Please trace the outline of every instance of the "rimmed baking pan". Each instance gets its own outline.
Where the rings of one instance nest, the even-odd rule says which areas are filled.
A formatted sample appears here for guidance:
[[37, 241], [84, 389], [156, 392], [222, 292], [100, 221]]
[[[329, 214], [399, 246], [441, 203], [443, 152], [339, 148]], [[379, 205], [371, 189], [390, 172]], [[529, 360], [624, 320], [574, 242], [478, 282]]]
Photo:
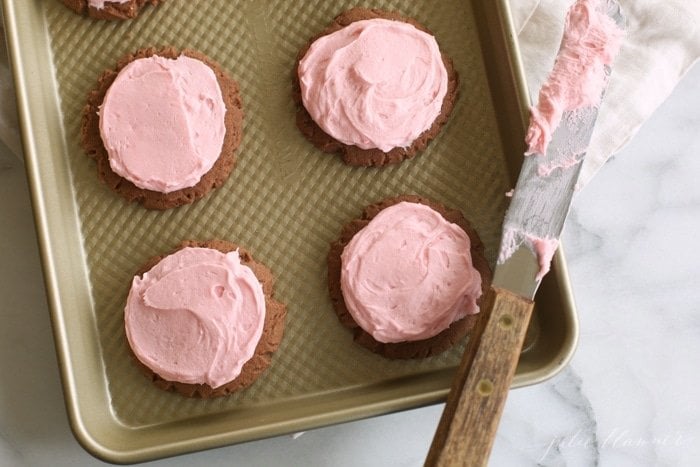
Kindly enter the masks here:
[[[343, 10], [358, 3], [346, 1], [169, 1], [156, 8], [146, 8], [136, 20], [116, 23], [84, 19], [54, 0], [3, 0], [7, 35], [17, 90], [26, 162], [68, 415], [77, 440], [93, 455], [112, 462], [135, 462], [316, 427], [444, 401], [464, 345], [436, 357], [418, 361], [394, 361], [381, 358], [352, 343], [350, 334], [337, 322], [326, 289], [325, 255], [343, 224], [359, 215], [364, 206], [385, 197], [408, 193], [423, 195], [462, 210], [484, 239], [488, 259], [494, 264], [506, 201], [521, 159], [528, 100], [506, 0], [452, 1], [361, 1], [358, 5], [397, 10], [432, 29], [443, 51], [453, 59], [460, 78], [460, 93], [451, 119], [423, 154], [401, 165], [378, 169], [347, 168], [336, 156], [320, 153], [297, 131], [290, 76], [298, 49]], [[198, 49], [222, 64], [240, 84], [246, 114], [238, 164], [227, 184], [196, 204], [162, 212], [149, 211], [122, 200], [99, 182], [94, 164], [79, 147], [80, 111], [99, 74], [126, 53], [152, 44]], [[170, 249], [182, 240], [220, 238], [238, 242], [272, 268], [277, 278], [277, 297], [288, 304], [287, 332], [268, 372], [249, 389], [224, 399], [194, 400], [160, 390], [144, 378], [130, 358], [123, 330], [123, 308], [132, 275], [147, 258]], [[536, 383], [554, 375], [570, 357], [576, 344], [577, 323], [562, 252], [538, 293], [535, 317], [515, 378], [515, 387]]]

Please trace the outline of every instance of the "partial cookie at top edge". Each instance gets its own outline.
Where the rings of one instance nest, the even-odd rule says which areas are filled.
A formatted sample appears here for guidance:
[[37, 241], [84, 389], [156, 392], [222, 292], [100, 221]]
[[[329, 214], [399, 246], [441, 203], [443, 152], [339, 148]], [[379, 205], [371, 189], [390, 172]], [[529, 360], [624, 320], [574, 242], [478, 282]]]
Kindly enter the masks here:
[[298, 74], [299, 63], [306, 54], [312, 43], [321, 37], [333, 33], [354, 22], [363, 20], [380, 18], [403, 22], [413, 25], [418, 29], [434, 36], [432, 32], [412, 18], [404, 16], [398, 13], [376, 9], [354, 8], [339, 14], [329, 26], [320, 33], [312, 38], [303, 46], [298, 55], [292, 72], [293, 88], [293, 98], [297, 106], [296, 124], [299, 129], [306, 138], [319, 149], [328, 153], [338, 153], [346, 164], [353, 166], [378, 167], [398, 163], [413, 157], [425, 149], [430, 141], [435, 138], [447, 121], [454, 107], [458, 92], [458, 76], [451, 59], [442, 52], [442, 57], [448, 76], [448, 89], [443, 101], [440, 113], [429, 129], [425, 131], [407, 148], [395, 148], [388, 152], [384, 152], [379, 149], [363, 149], [356, 146], [343, 144], [324, 132], [314, 121], [303, 105]]
[[467, 335], [476, 322], [479, 315], [469, 315], [453, 323], [450, 327], [433, 337], [424, 340], [395, 343], [383, 343], [376, 340], [354, 321], [344, 302], [340, 281], [342, 264], [341, 257], [343, 251], [352, 238], [374, 218], [379, 212], [388, 207], [404, 201], [423, 204], [430, 207], [439, 213], [449, 222], [457, 224], [467, 233], [471, 243], [470, 251], [473, 265], [482, 276], [482, 298], [486, 293], [492, 280], [492, 272], [484, 256], [484, 246], [476, 232], [460, 211], [447, 208], [441, 204], [416, 195], [405, 195], [386, 199], [368, 206], [364, 210], [361, 218], [353, 220], [344, 226], [338, 239], [332, 243], [327, 257], [328, 269], [328, 286], [332, 304], [340, 322], [352, 330], [355, 342], [376, 353], [392, 359], [402, 359], [423, 358], [439, 354], [450, 348]]
[[[242, 126], [243, 116], [242, 103], [237, 82], [228, 75], [219, 64], [200, 52], [188, 49], [180, 50], [171, 47], [159, 48], [152, 47], [139, 50], [120, 59], [115, 69], [106, 70], [99, 78], [97, 87], [88, 94], [87, 103], [83, 110], [81, 133], [81, 142], [86, 154], [97, 162], [99, 177], [107, 186], [129, 201], [135, 201], [150, 209], [162, 210], [189, 204], [201, 198], [224, 183], [234, 168], [236, 157], [236, 151], [242, 139]], [[196, 185], [168, 193], [162, 193], [137, 187], [131, 182], [113, 172], [109, 163], [109, 159], [100, 134], [98, 111], [107, 91], [121, 70], [132, 61], [156, 55], [167, 58], [177, 58], [181, 54], [201, 61], [212, 69], [218, 81], [226, 108], [225, 121], [226, 132], [220, 156], [212, 167]]]
[[234, 243], [222, 240], [212, 240], [201, 242], [190, 240], [182, 242], [179, 246], [169, 253], [151, 258], [137, 271], [136, 275], [141, 276], [152, 268], [166, 257], [184, 248], [191, 247], [210, 248], [226, 253], [233, 251], [237, 249], [241, 259], [241, 263], [251, 268], [261, 285], [264, 293], [266, 310], [263, 331], [252, 358], [243, 365], [241, 372], [234, 380], [217, 388], [213, 388], [206, 384], [189, 384], [165, 380], [141, 362], [129, 349], [134, 360], [138, 365], [157, 387], [164, 390], [172, 390], [189, 397], [208, 399], [215, 397], [224, 396], [247, 387], [254, 383], [270, 365], [274, 353], [280, 345], [284, 332], [286, 313], [286, 305], [274, 298], [274, 277], [270, 269], [264, 265], [254, 260], [248, 251]]
[[106, 1], [103, 9], [99, 9], [89, 6], [88, 0], [61, 0], [63, 4], [77, 13], [83, 15], [96, 19], [109, 20], [126, 20], [135, 18], [140, 12], [143, 7], [149, 4], [154, 6], [164, 2], [166, 0], [130, 0], [124, 3], [117, 3]]

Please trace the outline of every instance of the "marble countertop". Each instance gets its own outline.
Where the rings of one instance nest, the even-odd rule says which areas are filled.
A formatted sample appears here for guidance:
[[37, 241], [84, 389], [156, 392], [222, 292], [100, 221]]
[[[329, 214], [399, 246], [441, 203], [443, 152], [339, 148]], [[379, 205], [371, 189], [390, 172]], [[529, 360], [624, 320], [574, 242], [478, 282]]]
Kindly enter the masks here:
[[[511, 391], [490, 462], [495, 466], [642, 466], [650, 465], [696, 466], [700, 455], [700, 398], [698, 364], [700, 349], [700, 248], [695, 240], [700, 233], [700, 103], [700, 66], [696, 66], [627, 147], [610, 161], [577, 198], [564, 234], [570, 272], [581, 324], [580, 344], [570, 365], [546, 383]], [[42, 281], [28, 191], [21, 163], [0, 147], [0, 295], [3, 320], [0, 333], [0, 466], [87, 466], [104, 464], [84, 451], [72, 437], [66, 415]], [[279, 465], [320, 466], [421, 466], [443, 406], [439, 405], [307, 432], [297, 439], [286, 436], [197, 453], [148, 464], [156, 466]]]

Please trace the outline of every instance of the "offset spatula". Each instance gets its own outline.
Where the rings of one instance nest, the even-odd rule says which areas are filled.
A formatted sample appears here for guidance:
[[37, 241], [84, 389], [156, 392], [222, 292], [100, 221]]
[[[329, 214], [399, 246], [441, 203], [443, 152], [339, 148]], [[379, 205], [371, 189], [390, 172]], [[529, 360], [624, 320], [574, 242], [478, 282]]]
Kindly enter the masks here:
[[[571, 204], [583, 159], [591, 137], [598, 111], [598, 105], [590, 105], [564, 113], [544, 153], [526, 156], [504, 223], [501, 251], [492, 286], [484, 298], [478, 322], [472, 331], [465, 353], [458, 369], [426, 461], [426, 466], [462, 466], [483, 465], [487, 463], [505, 401], [515, 370], [533, 308], [533, 299], [555, 249]], [[600, 4], [619, 27], [624, 24], [617, 2], [601, 0]], [[605, 83], [610, 72], [609, 66], [604, 66]], [[576, 4], [589, 4], [592, 0], [579, 0]]]

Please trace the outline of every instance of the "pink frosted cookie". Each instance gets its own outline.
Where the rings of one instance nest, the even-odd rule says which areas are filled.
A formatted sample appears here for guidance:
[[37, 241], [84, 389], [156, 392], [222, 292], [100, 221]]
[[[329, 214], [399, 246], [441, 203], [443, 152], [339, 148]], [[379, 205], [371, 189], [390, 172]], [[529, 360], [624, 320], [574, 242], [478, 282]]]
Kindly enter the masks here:
[[459, 212], [417, 196], [400, 196], [366, 207], [363, 217], [346, 225], [338, 241], [332, 244], [328, 257], [330, 294], [336, 311], [342, 323], [352, 329], [357, 342], [373, 351], [392, 358], [415, 358], [433, 355], [444, 351], [465, 335], [475, 322], [474, 315], [479, 312], [480, 298], [490, 282], [491, 272], [483, 256], [483, 245], [475, 232]]
[[273, 278], [269, 269], [253, 260], [249, 253], [232, 243], [216, 240], [207, 242], [185, 242], [173, 254], [151, 259], [133, 280], [125, 308], [125, 330], [129, 345], [136, 359], [158, 386], [164, 389], [173, 389], [188, 396], [206, 398], [224, 395], [252, 384], [270, 364], [273, 352], [278, 348], [282, 337], [286, 312], [285, 305], [273, 299]]
[[166, 209], [190, 203], [201, 198], [228, 178], [235, 164], [235, 152], [241, 140], [243, 112], [237, 83], [226, 74], [218, 64], [199, 52], [169, 48], [159, 49], [150, 48], [140, 50], [123, 58], [114, 70], [107, 70], [99, 79], [97, 89], [91, 92], [83, 112], [82, 143], [88, 155], [97, 161], [100, 178], [111, 188], [129, 201], [136, 201], [151, 209]]
[[165, 0], [61, 0], [64, 4], [76, 12], [96, 19], [113, 20], [123, 20], [132, 19], [136, 17], [144, 6], [148, 4], [157, 5]]
[[305, 46], [299, 54], [294, 76], [294, 96], [298, 105], [297, 124], [303, 134], [317, 147], [327, 152], [339, 152], [348, 165], [381, 166], [410, 158], [425, 148], [443, 126], [452, 110], [457, 94], [457, 76], [451, 61], [441, 53], [434, 36], [416, 21], [392, 12], [355, 8], [340, 14], [329, 27]]

